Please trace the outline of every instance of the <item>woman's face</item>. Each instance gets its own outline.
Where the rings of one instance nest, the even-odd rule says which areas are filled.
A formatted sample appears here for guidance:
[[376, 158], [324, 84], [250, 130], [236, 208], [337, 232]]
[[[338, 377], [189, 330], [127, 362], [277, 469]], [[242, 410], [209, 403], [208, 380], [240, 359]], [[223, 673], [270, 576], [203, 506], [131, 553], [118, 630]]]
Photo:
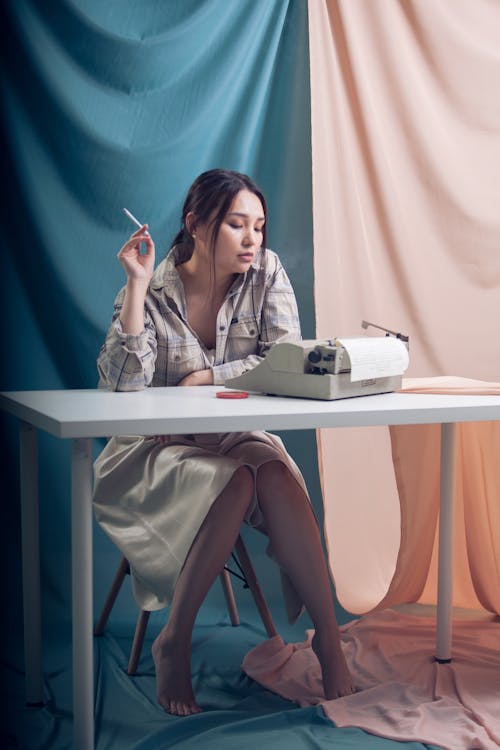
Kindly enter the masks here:
[[[234, 198], [221, 224], [215, 247], [215, 262], [216, 274], [220, 276], [246, 272], [255, 258], [262, 245], [262, 232], [265, 221], [264, 210], [261, 202], [257, 195], [247, 190], [241, 190]], [[208, 249], [211, 236], [211, 230], [201, 226], [196, 235]]]

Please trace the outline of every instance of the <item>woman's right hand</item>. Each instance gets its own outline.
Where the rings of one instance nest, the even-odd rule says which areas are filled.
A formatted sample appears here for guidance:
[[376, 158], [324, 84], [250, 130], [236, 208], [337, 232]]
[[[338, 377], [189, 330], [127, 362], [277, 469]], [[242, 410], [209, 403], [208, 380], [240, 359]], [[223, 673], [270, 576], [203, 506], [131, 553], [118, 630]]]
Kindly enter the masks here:
[[[148, 225], [146, 224], [131, 235], [129, 239], [118, 252], [117, 257], [126, 272], [128, 279], [135, 280], [150, 281], [154, 270], [155, 256], [155, 245], [150, 235], [147, 231]], [[145, 243], [145, 253], [141, 252], [141, 243]]]

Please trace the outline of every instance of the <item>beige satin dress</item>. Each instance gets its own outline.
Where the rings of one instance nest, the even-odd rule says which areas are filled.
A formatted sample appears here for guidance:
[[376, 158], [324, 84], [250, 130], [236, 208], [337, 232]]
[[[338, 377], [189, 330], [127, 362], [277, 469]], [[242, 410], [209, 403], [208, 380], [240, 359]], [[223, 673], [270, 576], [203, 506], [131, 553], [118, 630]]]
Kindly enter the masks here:
[[[176, 582], [194, 539], [212, 504], [240, 466], [248, 466], [256, 474], [258, 468], [268, 461], [279, 460], [287, 466], [307, 495], [307, 491], [300, 471], [277, 436], [264, 432], [169, 436], [169, 442], [163, 443], [157, 437], [112, 437], [94, 464], [94, 507], [97, 520], [129, 561], [134, 595], [141, 609], [154, 610], [167, 606], [171, 601]], [[286, 575], [282, 571], [282, 586], [288, 618], [293, 622], [301, 612], [302, 604]], [[248, 524], [265, 533], [264, 520], [255, 494], [245, 519]], [[266, 552], [273, 557], [270, 544]]]

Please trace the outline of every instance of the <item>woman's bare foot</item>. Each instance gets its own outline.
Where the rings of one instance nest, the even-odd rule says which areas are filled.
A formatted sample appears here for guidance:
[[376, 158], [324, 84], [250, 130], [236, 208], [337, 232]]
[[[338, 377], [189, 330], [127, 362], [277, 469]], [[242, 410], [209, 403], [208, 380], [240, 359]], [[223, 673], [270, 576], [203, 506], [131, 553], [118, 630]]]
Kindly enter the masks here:
[[325, 699], [330, 700], [353, 694], [356, 690], [351, 675], [341, 648], [339, 639], [334, 637], [329, 633], [322, 637], [316, 632], [312, 639], [311, 645], [320, 663]]
[[160, 634], [152, 646], [152, 654], [155, 665], [156, 675], [157, 697], [158, 701], [165, 711], [171, 714], [179, 716], [187, 716], [203, 711], [196, 703], [191, 683], [190, 670], [190, 647], [179, 648], [179, 644], [170, 641]]

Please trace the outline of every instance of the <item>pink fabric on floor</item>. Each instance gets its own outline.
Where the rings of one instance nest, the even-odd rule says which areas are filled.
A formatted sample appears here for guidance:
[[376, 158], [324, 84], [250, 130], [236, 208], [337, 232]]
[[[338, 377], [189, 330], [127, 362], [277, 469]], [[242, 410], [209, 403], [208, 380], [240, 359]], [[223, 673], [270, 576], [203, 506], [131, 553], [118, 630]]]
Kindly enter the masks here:
[[436, 627], [435, 618], [402, 614], [391, 609], [366, 615], [342, 627], [342, 646], [358, 690], [357, 694], [326, 702], [322, 693], [319, 664], [310, 645], [313, 631], [307, 631], [307, 641], [297, 644], [286, 644], [277, 636], [258, 645], [246, 655], [242, 667], [247, 674], [265, 687], [302, 706], [320, 703], [326, 715], [339, 727], [356, 726], [373, 734], [400, 741], [417, 741], [437, 745], [448, 750], [497, 750], [500, 746], [500, 621], [455, 620], [453, 628], [453, 662], [439, 665], [433, 660]]

